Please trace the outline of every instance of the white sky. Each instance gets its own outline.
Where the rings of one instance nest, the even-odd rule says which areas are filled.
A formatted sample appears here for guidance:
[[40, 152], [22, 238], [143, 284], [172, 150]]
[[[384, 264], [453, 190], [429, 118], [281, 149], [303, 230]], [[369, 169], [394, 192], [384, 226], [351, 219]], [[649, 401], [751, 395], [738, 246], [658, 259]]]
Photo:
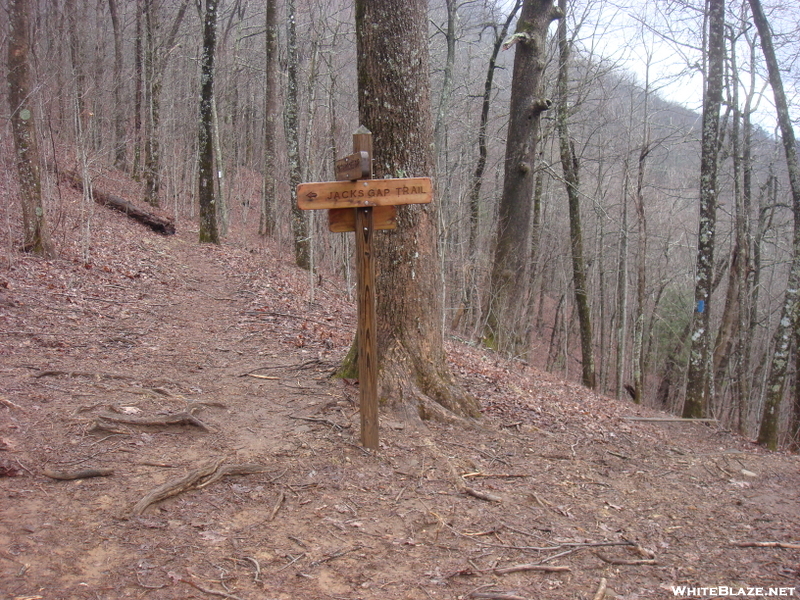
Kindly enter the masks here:
[[[649, 84], [664, 98], [699, 112], [702, 107], [702, 93], [703, 81], [700, 71], [702, 56], [700, 49], [703, 24], [701, 10], [684, 9], [680, 11], [671, 9], [672, 2], [664, 0], [649, 1], [643, 0], [579, 0], [579, 5], [570, 17], [569, 26], [573, 31], [577, 20], [581, 21], [580, 44], [588, 51], [612, 61], [635, 75], [639, 83], [643, 85], [647, 76], [649, 55]], [[773, 132], [776, 123], [772, 92], [764, 76], [757, 76], [755, 89], [764, 93], [753, 119], [769, 133]], [[800, 113], [800, 92], [791, 71], [796, 71], [792, 53], [798, 53], [798, 48], [784, 50], [784, 66], [787, 70], [783, 75], [784, 85], [796, 121]], [[743, 85], [749, 86], [749, 47], [743, 39], [737, 46], [740, 77], [744, 79]], [[759, 64], [757, 70], [764, 71], [759, 48], [756, 58]], [[784, 29], [794, 28], [798, 21], [789, 19]], [[750, 37], [755, 36], [755, 28], [751, 26]], [[743, 102], [744, 89], [739, 95]]]

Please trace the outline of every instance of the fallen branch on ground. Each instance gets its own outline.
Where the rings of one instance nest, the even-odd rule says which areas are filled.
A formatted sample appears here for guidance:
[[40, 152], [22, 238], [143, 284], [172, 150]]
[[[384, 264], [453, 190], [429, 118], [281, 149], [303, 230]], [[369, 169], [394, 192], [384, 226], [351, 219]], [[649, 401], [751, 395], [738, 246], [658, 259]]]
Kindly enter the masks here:
[[51, 376], [85, 377], [98, 380], [101, 379], [133, 379], [133, 377], [126, 375], [102, 373], [97, 373], [76, 371], [46, 370], [32, 376], [36, 379]]
[[568, 572], [572, 569], [568, 566], [559, 566], [539, 564], [521, 564], [503, 568], [496, 568], [492, 570], [493, 574], [502, 575], [525, 571], [556, 572]]
[[527, 598], [513, 594], [509, 593], [501, 592], [474, 592], [468, 595], [472, 598], [488, 600], [528, 600]]
[[58, 471], [47, 469], [43, 470], [42, 474], [49, 478], [57, 480], [73, 480], [97, 477], [105, 477], [113, 475], [113, 469], [107, 468], [89, 468], [75, 471]]
[[[102, 191], [94, 187], [92, 191], [93, 200], [100, 205], [120, 212], [155, 231], [164, 235], [171, 235], [176, 233], [175, 224], [172, 219], [141, 209], [125, 199]], [[84, 186], [83, 180], [76, 172], [68, 172], [60, 174], [74, 188], [82, 191]]]
[[648, 417], [624, 416], [621, 419], [629, 421], [646, 422], [657, 423], [661, 422], [666, 423], [717, 423], [717, 419], [711, 418], [690, 418], [668, 417]]
[[201, 489], [225, 476], [232, 475], [241, 475], [265, 472], [266, 468], [260, 465], [249, 464], [221, 466], [224, 459], [220, 458], [213, 462], [193, 470], [182, 477], [167, 482], [156, 488], [147, 494], [131, 508], [131, 513], [137, 516], [142, 514], [150, 505], [189, 490], [194, 489]]
[[800, 544], [796, 543], [791, 543], [772, 541], [766, 541], [762, 542], [743, 542], [735, 544], [735, 546], [743, 548], [753, 547], [764, 548], [771, 548], [794, 549], [800, 549]]

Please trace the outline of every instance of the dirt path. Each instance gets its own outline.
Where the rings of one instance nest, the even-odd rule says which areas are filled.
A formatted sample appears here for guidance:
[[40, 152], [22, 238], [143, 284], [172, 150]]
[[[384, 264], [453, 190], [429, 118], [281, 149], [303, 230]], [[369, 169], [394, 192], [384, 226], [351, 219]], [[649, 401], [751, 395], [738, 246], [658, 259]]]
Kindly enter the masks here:
[[[421, 427], [384, 414], [381, 451], [374, 455], [357, 446], [356, 387], [327, 377], [352, 335], [352, 315], [333, 281], [310, 293], [307, 279], [279, 262], [268, 248], [198, 247], [190, 239], [135, 236], [107, 251], [90, 271], [71, 263], [46, 264], [23, 258], [2, 274], [0, 360], [0, 464], [12, 477], [0, 477], [0, 598], [85, 599], [141, 598], [156, 600], [223, 597], [254, 600], [487, 598], [591, 599], [604, 579], [611, 599], [675, 598], [672, 585], [794, 588], [800, 581], [800, 549], [742, 547], [742, 542], [773, 541], [788, 544], [800, 542], [800, 466], [796, 457], [758, 452], [741, 439], [703, 425], [651, 424], [624, 420], [637, 411], [537, 372], [519, 373], [472, 349], [454, 346], [451, 356], [463, 382], [481, 399], [487, 415], [483, 427], [466, 431], [435, 425]], [[135, 515], [131, 508], [146, 494], [203, 466], [218, 463], [224, 466], [259, 465], [260, 473], [229, 476], [157, 502]], [[206, 426], [147, 426], [97, 421], [103, 413], [125, 418], [160, 417], [189, 411]], [[63, 482], [44, 476], [45, 469], [72, 471], [89, 468], [113, 469], [113, 476]]]

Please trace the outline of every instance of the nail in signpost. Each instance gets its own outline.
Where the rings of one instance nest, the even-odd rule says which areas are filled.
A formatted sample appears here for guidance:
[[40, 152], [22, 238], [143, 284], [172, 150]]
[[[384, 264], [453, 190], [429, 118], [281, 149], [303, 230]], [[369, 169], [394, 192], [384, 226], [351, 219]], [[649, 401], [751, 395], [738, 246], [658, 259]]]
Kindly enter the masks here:
[[372, 134], [362, 126], [353, 135], [353, 154], [335, 161], [335, 174], [338, 181], [300, 184], [297, 188], [298, 207], [305, 210], [328, 209], [329, 229], [336, 232], [356, 231], [356, 243], [358, 290], [358, 329], [357, 334], [361, 432], [361, 441], [366, 448], [378, 449], [377, 352], [373, 237], [375, 229], [395, 229], [396, 205], [430, 203], [432, 199], [432, 184], [429, 178], [372, 179]]

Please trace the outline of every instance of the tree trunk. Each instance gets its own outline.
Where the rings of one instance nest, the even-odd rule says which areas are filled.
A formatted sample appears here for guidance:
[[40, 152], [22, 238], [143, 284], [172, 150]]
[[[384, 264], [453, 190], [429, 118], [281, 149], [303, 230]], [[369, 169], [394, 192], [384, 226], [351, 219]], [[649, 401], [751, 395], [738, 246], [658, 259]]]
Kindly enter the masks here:
[[626, 348], [628, 305], [628, 268], [627, 264], [628, 248], [628, 197], [629, 163], [626, 157], [624, 169], [622, 197], [622, 215], [619, 234], [619, 245], [617, 275], [616, 298], [617, 313], [616, 334], [615, 393], [618, 400], [622, 397], [626, 359]]
[[160, 176], [160, 159], [158, 135], [160, 98], [160, 80], [156, 63], [158, 50], [157, 46], [158, 17], [154, 0], [145, 0], [144, 7], [144, 85], [143, 103], [145, 115], [144, 122], [144, 158], [143, 173], [145, 185], [145, 200], [153, 206], [158, 206], [159, 202]]
[[8, 97], [19, 181], [24, 233], [23, 249], [46, 258], [55, 258], [55, 251], [51, 240], [42, 199], [40, 171], [40, 160], [34, 123], [31, 98], [30, 71], [28, 56], [30, 41], [28, 36], [30, 12], [29, 0], [9, 0], [8, 8], [9, 28], [7, 81], [9, 85]]
[[[579, 324], [582, 358], [582, 382], [584, 386], [594, 389], [596, 385], [590, 303], [583, 252], [583, 237], [581, 221], [579, 188], [579, 166], [573, 143], [569, 136], [568, 119], [568, 96], [567, 92], [568, 76], [569, 46], [566, 33], [566, 19], [562, 17], [558, 27], [559, 65], [557, 84], [557, 114], [556, 118], [560, 144], [560, 154], [563, 174], [568, 200], [573, 278], [573, 283]], [[563, 15], [566, 11], [566, 0], [559, 0], [559, 10]]]
[[175, 40], [190, 0], [183, 0], [180, 6], [167, 36], [162, 40], [159, 35], [160, 25], [158, 17], [158, 0], [145, 0], [144, 9], [145, 30], [144, 35], [144, 95], [145, 119], [144, 164], [145, 198], [148, 203], [158, 207], [161, 182], [161, 160], [159, 136], [161, 91], [164, 72], [169, 55], [175, 47]]
[[457, 19], [457, 7], [456, 0], [445, 0], [447, 15], [447, 28], [445, 33], [447, 50], [443, 78], [442, 89], [440, 94], [434, 129], [434, 142], [438, 169], [444, 166], [439, 162], [444, 154], [444, 139], [446, 131], [445, 119], [451, 99], [456, 48], [455, 26]]
[[284, 110], [284, 124], [289, 167], [289, 175], [291, 210], [291, 221], [296, 265], [307, 270], [311, 267], [309, 230], [306, 215], [297, 207], [296, 196], [296, 188], [301, 182], [301, 172], [299, 142], [300, 133], [299, 129], [298, 50], [297, 45], [295, 0], [287, 0], [286, 4], [287, 18], [287, 74], [288, 82]]
[[525, 0], [515, 34], [508, 43], [516, 45], [512, 83], [503, 190], [499, 208], [497, 241], [493, 259], [484, 335], [486, 344], [509, 354], [522, 351], [526, 343], [524, 327], [524, 300], [527, 289], [526, 267], [531, 221], [530, 216], [534, 177], [533, 165], [536, 155], [540, 114], [550, 107], [550, 101], [541, 97], [542, 77], [546, 61], [546, 36], [549, 23], [563, 15], [550, 0]]
[[139, 181], [141, 176], [142, 134], [143, 123], [142, 118], [144, 95], [144, 43], [143, 20], [145, 5], [142, 0], [136, 0], [136, 16], [135, 61], [135, 81], [134, 102], [133, 163], [131, 173], [134, 180]]
[[277, 0], [266, 0], [266, 16], [265, 20], [266, 32], [266, 80], [265, 103], [264, 178], [264, 188], [259, 231], [262, 236], [274, 236], [276, 225], [276, 211], [275, 183], [277, 179], [277, 120], [279, 107], [278, 102], [278, 29], [276, 4]]
[[[497, 58], [503, 42], [523, 0], [516, 0], [501, 29], [496, 35], [488, 65], [484, 88], [478, 137], [478, 150], [479, 154], [472, 179], [469, 195], [469, 224], [470, 222], [468, 249], [469, 262], [464, 295], [464, 311], [469, 313], [475, 310], [475, 304], [479, 302], [478, 297], [479, 286], [476, 265], [478, 254], [479, 221], [480, 217], [480, 196], [488, 155], [487, 130], [493, 85], [494, 74], [497, 68]], [[469, 319], [469, 325], [474, 325], [474, 319]]]
[[[436, 228], [435, 203], [398, 207], [398, 228], [376, 239], [376, 289], [379, 386], [379, 398], [407, 411], [414, 410], [421, 418], [446, 417], [451, 414], [478, 416], [477, 402], [456, 385], [446, 362], [439, 319], [441, 314], [440, 277], [437, 271]], [[433, 138], [428, 71], [427, 20], [427, 0], [356, 0], [356, 16], [359, 114], [362, 124], [373, 132], [375, 177], [425, 176], [433, 173]]]
[[[733, 358], [742, 353], [740, 329], [742, 322], [742, 303], [749, 260], [746, 233], [746, 223], [748, 215], [745, 211], [745, 205], [749, 206], [749, 201], [745, 202], [744, 195], [749, 192], [743, 189], [743, 174], [742, 137], [741, 128], [742, 116], [739, 110], [739, 83], [729, 85], [729, 104], [732, 108], [733, 118], [731, 133], [731, 148], [733, 164], [734, 212], [734, 238], [730, 256], [730, 267], [724, 307], [713, 350], [713, 365], [714, 381], [721, 383], [729, 379], [734, 386], [743, 374], [735, 374], [730, 378], [724, 377]], [[738, 73], [735, 37], [731, 35], [730, 59], [732, 72]], [[718, 400], [714, 403], [722, 408], [725, 394], [717, 392]]]
[[114, 167], [122, 171], [127, 168], [126, 161], [126, 148], [125, 115], [122, 97], [123, 83], [123, 35], [118, 13], [117, 0], [108, 0], [109, 8], [114, 36], [114, 81], [113, 86], [114, 108]]
[[700, 169], [700, 209], [695, 284], [695, 310], [693, 319], [687, 388], [683, 411], [683, 418], [703, 418], [707, 410], [711, 385], [711, 333], [709, 329], [709, 320], [711, 293], [713, 283], [715, 230], [716, 216], [719, 121], [723, 84], [723, 67], [725, 55], [724, 34], [724, 0], [708, 0], [708, 70], [703, 105], [701, 162]]
[[217, 0], [206, 0], [204, 23], [203, 48], [201, 59], [201, 88], [198, 148], [199, 157], [198, 166], [200, 221], [199, 242], [219, 244], [220, 240], [217, 218], [217, 201], [214, 182], [214, 127], [213, 108], [214, 66], [216, 39]]
[[780, 320], [774, 336], [774, 349], [769, 371], [765, 403], [757, 441], [773, 450], [777, 448], [779, 427], [778, 420], [779, 407], [782, 399], [789, 359], [792, 335], [798, 324], [798, 286], [800, 286], [800, 166], [797, 153], [796, 141], [779, 67], [773, 46], [771, 31], [759, 0], [750, 0], [750, 5], [761, 42], [761, 46], [768, 68], [770, 84], [773, 90], [778, 121], [780, 128], [791, 188], [794, 219], [793, 254], [791, 269]]

